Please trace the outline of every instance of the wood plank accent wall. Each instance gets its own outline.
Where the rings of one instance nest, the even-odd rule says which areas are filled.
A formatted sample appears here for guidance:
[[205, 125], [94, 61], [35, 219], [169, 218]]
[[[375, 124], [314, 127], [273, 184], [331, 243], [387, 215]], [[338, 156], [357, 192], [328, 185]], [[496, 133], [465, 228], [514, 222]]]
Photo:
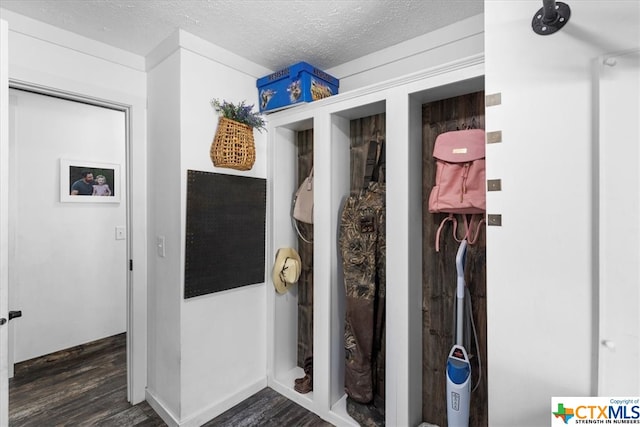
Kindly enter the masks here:
[[[304, 368], [305, 359], [312, 362], [313, 354], [313, 244], [308, 243], [298, 237], [298, 251], [301, 258], [302, 266], [301, 274], [298, 283], [298, 347], [297, 358], [298, 366]], [[297, 189], [309, 174], [313, 164], [313, 129], [298, 132], [297, 136], [298, 154], [298, 164]], [[309, 224], [299, 223], [299, 227], [304, 236], [309, 240], [313, 235], [313, 225]]]
[[[485, 129], [484, 91], [433, 102], [423, 105], [423, 314], [423, 421], [442, 426], [447, 425], [446, 406], [446, 359], [455, 340], [454, 317], [456, 278], [455, 257], [459, 245], [453, 238], [450, 224], [444, 227], [440, 239], [440, 252], [435, 252], [435, 235], [440, 222], [447, 214], [430, 214], [428, 208], [429, 193], [435, 182], [435, 165], [432, 155], [435, 138], [442, 132], [472, 128]], [[479, 371], [478, 353], [481, 357], [482, 378], [478, 387], [471, 395], [470, 426], [479, 427], [488, 425], [486, 321], [486, 248], [485, 233], [483, 230], [476, 244], [467, 248], [465, 280], [470, 291], [480, 350], [472, 343], [471, 348], [466, 347], [472, 363], [472, 387], [477, 384]]]

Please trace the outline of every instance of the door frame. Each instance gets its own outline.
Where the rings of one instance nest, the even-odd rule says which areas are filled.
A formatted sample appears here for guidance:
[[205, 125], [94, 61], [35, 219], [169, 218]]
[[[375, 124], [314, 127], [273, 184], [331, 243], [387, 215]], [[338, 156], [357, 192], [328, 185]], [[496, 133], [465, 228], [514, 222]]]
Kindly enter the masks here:
[[[133, 203], [135, 191], [132, 178], [134, 169], [132, 153], [133, 149], [132, 116], [133, 105], [111, 100], [101, 99], [94, 96], [80, 94], [9, 78], [8, 89], [15, 89], [27, 91], [34, 93], [111, 109], [123, 112], [125, 117], [125, 165], [123, 173], [126, 177], [127, 194], [126, 199], [126, 246], [127, 264], [122, 267], [127, 269], [126, 336], [127, 392], [127, 400], [132, 404], [136, 404], [144, 400], [146, 383], [146, 241], [138, 242], [133, 239], [135, 229], [146, 229], [146, 220], [138, 214], [134, 216], [133, 211]], [[142, 266], [136, 270], [132, 269], [134, 257], [142, 251], [141, 261], [136, 264]], [[0, 425], [2, 425], [2, 416], [0, 416]], [[141, 202], [146, 204], [146, 198]], [[146, 212], [146, 208], [141, 210]]]
[[[8, 75], [8, 22], [0, 18], [0, 318], [8, 319], [8, 206], [8, 155], [9, 137], [8, 124], [9, 120], [8, 105], [9, 94]], [[0, 326], [0, 426], [8, 426], [8, 352], [7, 348], [8, 340], [8, 326], [6, 323]]]
[[[621, 387], [610, 378], [613, 366], [638, 366], [640, 350], [640, 340], [638, 335], [640, 316], [636, 307], [629, 308], [629, 322], [624, 322], [624, 340], [621, 339], [620, 322], [610, 318], [612, 314], [621, 310], [619, 302], [621, 297], [629, 305], [640, 307], [640, 294], [634, 301], [621, 285], [635, 284], [640, 272], [636, 264], [634, 272], [631, 263], [611, 257], [612, 250], [623, 245], [628, 259], [636, 259], [640, 248], [638, 244], [639, 233], [634, 237], [626, 227], [625, 234], [617, 232], [612, 233], [610, 218], [616, 218], [620, 212], [626, 212], [619, 217], [622, 224], [627, 217], [633, 222], [633, 216], [628, 216], [629, 204], [638, 203], [640, 198], [635, 191], [625, 191], [626, 196], [622, 210], [619, 202], [613, 208], [612, 201], [619, 200], [620, 195], [615, 193], [616, 187], [611, 181], [606, 171], [613, 168], [620, 168], [617, 156], [624, 151], [628, 164], [635, 160], [637, 166], [640, 162], [640, 152], [636, 152], [636, 158], [630, 157], [630, 153], [619, 149], [614, 150], [605, 138], [604, 127], [602, 123], [602, 94], [601, 79], [609, 67], [623, 66], [618, 62], [626, 57], [640, 58], [640, 48], [633, 48], [628, 50], [603, 54], [592, 61], [592, 91], [594, 100], [592, 110], [592, 133], [594, 137], [592, 152], [592, 185], [595, 191], [592, 203], [594, 238], [592, 253], [593, 297], [593, 353], [595, 358], [592, 373], [593, 396], [611, 396], [614, 391]], [[624, 392], [619, 394], [631, 394], [640, 390], [640, 373], [636, 367], [634, 378], [637, 383], [623, 385]], [[627, 185], [639, 187], [640, 181]], [[636, 344], [629, 352], [630, 342]], [[628, 122], [624, 120], [620, 120], [626, 127]]]

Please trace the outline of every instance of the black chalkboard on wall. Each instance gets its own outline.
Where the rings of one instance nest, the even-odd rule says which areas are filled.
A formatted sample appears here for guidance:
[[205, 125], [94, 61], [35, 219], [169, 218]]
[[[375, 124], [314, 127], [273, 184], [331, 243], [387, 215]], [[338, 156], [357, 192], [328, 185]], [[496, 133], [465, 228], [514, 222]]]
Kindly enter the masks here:
[[185, 284], [184, 295], [185, 299], [252, 284], [265, 282], [265, 226], [266, 204], [266, 179], [187, 170], [187, 191], [185, 258]]

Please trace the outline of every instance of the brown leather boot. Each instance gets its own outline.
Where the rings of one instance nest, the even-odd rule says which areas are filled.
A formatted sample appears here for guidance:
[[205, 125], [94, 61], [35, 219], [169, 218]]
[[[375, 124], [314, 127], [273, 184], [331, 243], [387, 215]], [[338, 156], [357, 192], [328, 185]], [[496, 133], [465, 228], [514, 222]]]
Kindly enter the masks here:
[[298, 393], [305, 394], [313, 390], [313, 384], [311, 376], [307, 375], [305, 375], [305, 376], [300, 383], [296, 383], [294, 386], [294, 390], [298, 392]]

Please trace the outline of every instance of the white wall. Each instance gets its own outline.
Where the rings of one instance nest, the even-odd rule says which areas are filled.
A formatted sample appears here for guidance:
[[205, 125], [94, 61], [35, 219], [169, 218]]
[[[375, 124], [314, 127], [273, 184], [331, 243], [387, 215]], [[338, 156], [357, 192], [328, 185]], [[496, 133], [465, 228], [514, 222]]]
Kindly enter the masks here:
[[592, 216], [592, 120], [591, 61], [600, 54], [638, 46], [639, 36], [638, 1], [571, 1], [572, 15], [567, 25], [556, 34], [541, 37], [531, 30], [531, 20], [542, 4], [538, 1], [486, 1], [485, 6], [485, 32], [486, 94], [502, 93], [502, 105], [486, 108], [487, 131], [502, 130], [503, 142], [487, 146], [487, 179], [501, 178], [503, 191], [488, 193], [487, 213], [502, 214], [502, 227], [487, 227], [487, 260], [489, 425], [494, 426], [526, 425], [536, 426], [549, 424], [551, 396], [589, 396], [595, 393], [594, 372], [598, 363], [595, 357], [592, 260], [593, 221]]
[[[150, 184], [149, 201], [149, 276], [148, 310], [149, 330], [148, 341], [149, 353], [147, 394], [150, 402], [157, 401], [159, 406], [169, 413], [170, 418], [179, 419], [181, 398], [180, 383], [181, 340], [180, 333], [180, 300], [182, 294], [180, 284], [181, 231], [179, 227], [181, 215], [180, 156], [180, 56], [178, 51], [148, 72], [148, 84], [149, 180]], [[158, 256], [155, 239], [161, 236], [165, 239], [165, 257]]]
[[[146, 76], [143, 58], [5, 10], [0, 8], [0, 16], [8, 22], [9, 28], [9, 80], [112, 102], [129, 107], [130, 114], [129, 149], [127, 153], [131, 167], [129, 178], [131, 203], [131, 215], [129, 219], [128, 244], [129, 257], [134, 260], [134, 269], [129, 276], [129, 298], [131, 303], [128, 315], [130, 336], [135, 340], [132, 357], [129, 361], [131, 370], [134, 374], [130, 398], [134, 404], [144, 399], [144, 389], [146, 385], [146, 349], [147, 259], [146, 217], [147, 213], [146, 166]], [[70, 252], [73, 248], [67, 248], [63, 240], [55, 250]]]
[[[181, 301], [182, 366], [183, 418], [198, 420], [194, 425], [205, 422], [262, 388], [266, 385], [266, 292], [273, 292], [272, 288], [261, 284], [247, 286]], [[244, 172], [214, 167], [209, 156], [209, 150], [216, 130], [218, 117], [209, 103], [212, 97], [237, 102], [244, 100], [252, 104], [259, 102], [255, 76], [242, 73], [187, 49], [183, 49], [181, 57], [181, 171], [183, 216], [180, 228], [183, 232], [181, 241], [185, 242], [186, 178], [188, 169], [261, 178], [266, 179], [267, 152], [266, 148], [267, 134], [254, 131], [256, 147], [256, 162], [251, 170]]]
[[[162, 191], [151, 190], [150, 249], [154, 251], [149, 263], [150, 289], [149, 321], [150, 325], [149, 386], [149, 400], [169, 424], [200, 425], [266, 386], [266, 285], [258, 284], [184, 300], [184, 277], [187, 169], [266, 178], [266, 134], [255, 132], [256, 148], [256, 162], [251, 170], [244, 172], [214, 167], [208, 154], [217, 126], [218, 116], [210, 104], [212, 98], [240, 101], [257, 102], [256, 76], [236, 71], [244, 61], [227, 51], [225, 58], [231, 65], [222, 64], [210, 58], [212, 50], [220, 54], [220, 49], [179, 30], [150, 55], [148, 76], [150, 156], [150, 182]], [[166, 257], [159, 257], [154, 250], [156, 236], [164, 236]], [[269, 72], [253, 64], [258, 73]]]
[[[122, 177], [120, 188], [109, 182], [111, 189], [122, 190], [120, 203], [60, 203], [60, 159], [125, 165], [125, 116], [124, 112], [22, 91], [11, 91], [10, 178], [9, 200], [11, 205], [10, 218], [10, 309], [22, 310], [23, 317], [12, 322], [14, 337], [14, 363], [19, 362], [126, 331], [126, 275], [127, 255], [126, 240], [115, 240], [115, 227], [126, 226], [126, 176]], [[65, 250], [55, 250], [64, 241]]]
[[388, 80], [422, 70], [434, 67], [463, 58], [483, 53], [484, 45], [484, 39], [483, 35], [484, 27], [483, 15], [480, 14], [390, 47], [326, 70], [330, 74], [340, 79], [339, 93], [341, 93]]

